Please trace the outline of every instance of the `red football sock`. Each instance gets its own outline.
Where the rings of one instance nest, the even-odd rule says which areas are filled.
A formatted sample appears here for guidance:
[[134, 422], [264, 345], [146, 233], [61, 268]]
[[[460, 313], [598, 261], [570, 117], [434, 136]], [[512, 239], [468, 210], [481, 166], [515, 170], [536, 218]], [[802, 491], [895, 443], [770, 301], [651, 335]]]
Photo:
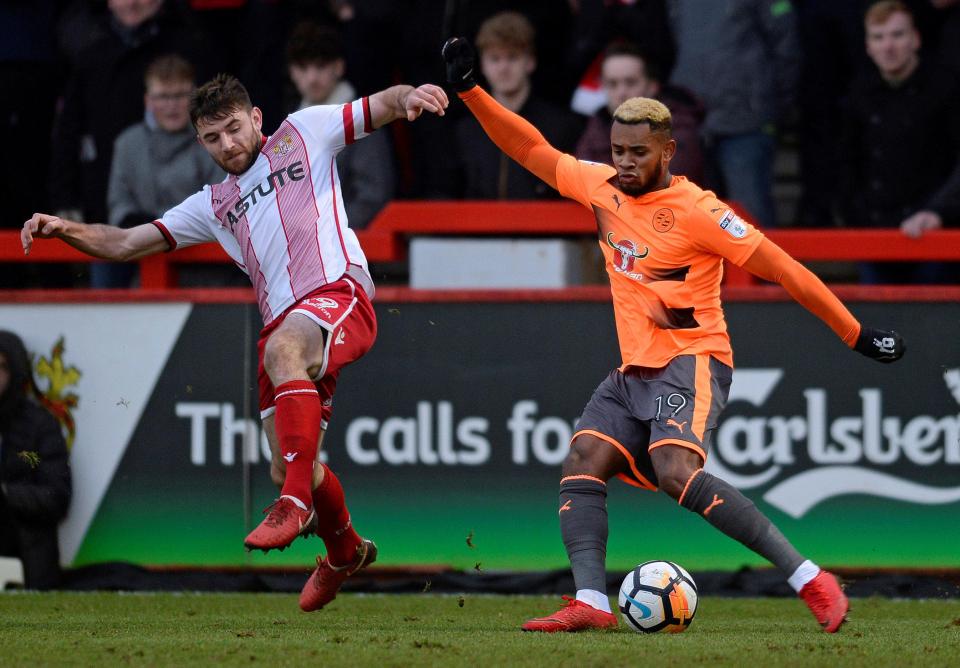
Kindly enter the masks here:
[[316, 510], [318, 522], [316, 533], [323, 539], [327, 549], [327, 556], [331, 566], [348, 566], [356, 556], [356, 550], [362, 540], [353, 528], [345, 500], [343, 489], [339, 480], [329, 467], [323, 464], [324, 477], [319, 487], [313, 491], [313, 502]]
[[276, 390], [275, 427], [281, 453], [286, 463], [286, 473], [281, 495], [293, 496], [300, 500], [308, 509], [311, 505], [313, 468], [321, 426], [321, 403], [314, 382], [307, 380], [295, 380], [281, 384]]

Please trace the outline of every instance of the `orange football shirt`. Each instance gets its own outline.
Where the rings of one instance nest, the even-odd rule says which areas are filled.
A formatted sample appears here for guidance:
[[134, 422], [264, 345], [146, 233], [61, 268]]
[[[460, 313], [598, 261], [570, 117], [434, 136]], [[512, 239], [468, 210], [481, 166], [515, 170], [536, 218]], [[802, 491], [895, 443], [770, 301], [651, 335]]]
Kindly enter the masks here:
[[720, 298], [723, 258], [742, 266], [765, 237], [760, 231], [736, 215], [728, 205], [681, 176], [673, 176], [669, 187], [636, 197], [627, 195], [610, 183], [616, 180], [616, 170], [611, 166], [581, 161], [564, 153], [557, 165], [557, 182], [560, 193], [591, 209], [597, 218], [599, 241], [610, 280], [623, 366], [663, 367], [677, 355], [707, 353], [732, 367], [733, 358]]

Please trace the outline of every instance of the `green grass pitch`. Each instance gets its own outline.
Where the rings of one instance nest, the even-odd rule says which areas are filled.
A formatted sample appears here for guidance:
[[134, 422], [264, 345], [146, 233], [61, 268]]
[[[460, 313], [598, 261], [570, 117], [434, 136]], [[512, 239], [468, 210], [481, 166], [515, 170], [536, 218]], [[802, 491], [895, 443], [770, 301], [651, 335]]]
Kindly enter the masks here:
[[295, 595], [282, 594], [0, 593], [0, 666], [73, 665], [177, 665], [404, 666], [415, 665], [462, 666], [736, 666], [960, 666], [960, 601], [854, 599], [850, 621], [835, 635], [823, 634], [799, 600], [703, 598], [690, 630], [678, 635], [638, 635], [621, 626], [615, 631], [547, 635], [522, 633], [517, 628], [525, 618], [555, 611], [559, 597], [470, 595], [342, 595], [324, 611], [308, 614], [299, 612]]

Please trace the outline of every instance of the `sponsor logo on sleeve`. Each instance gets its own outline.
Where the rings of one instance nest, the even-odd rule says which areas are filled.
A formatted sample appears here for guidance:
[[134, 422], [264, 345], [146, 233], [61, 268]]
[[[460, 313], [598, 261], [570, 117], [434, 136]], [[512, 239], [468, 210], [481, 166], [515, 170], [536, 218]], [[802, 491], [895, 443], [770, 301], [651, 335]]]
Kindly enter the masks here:
[[731, 210], [727, 209], [719, 221], [719, 227], [735, 238], [740, 239], [746, 236], [747, 232], [747, 226], [745, 222]]

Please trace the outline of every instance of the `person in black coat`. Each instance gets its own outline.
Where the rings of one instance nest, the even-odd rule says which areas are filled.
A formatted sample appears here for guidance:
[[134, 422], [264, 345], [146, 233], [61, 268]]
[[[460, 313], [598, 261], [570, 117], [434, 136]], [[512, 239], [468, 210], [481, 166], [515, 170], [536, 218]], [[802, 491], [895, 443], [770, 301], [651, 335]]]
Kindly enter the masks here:
[[213, 75], [216, 67], [215, 54], [210, 53], [199, 34], [174, 4], [155, 0], [148, 3], [109, 3], [110, 11], [102, 20], [100, 36], [81, 50], [72, 63], [73, 69], [67, 82], [62, 109], [54, 125], [49, 191], [50, 200], [54, 209], [83, 221], [99, 221], [108, 219], [107, 202], [108, 181], [114, 141], [121, 132], [144, 118], [143, 88], [144, 76], [148, 65], [161, 55], [177, 54], [195, 66], [200, 81]]
[[17, 557], [22, 561], [26, 588], [40, 590], [56, 588], [61, 580], [57, 526], [67, 513], [72, 491], [67, 446], [57, 421], [51, 414], [32, 399], [33, 381], [26, 349], [18, 335], [0, 330], [0, 555]]
[[[876, 67], [855, 83], [846, 101], [842, 152], [843, 198], [841, 203], [847, 227], [899, 228], [906, 237], [916, 238], [929, 231], [960, 224], [960, 82], [951, 70], [923, 59], [920, 53], [920, 37], [908, 8], [903, 3], [886, 1], [873, 4], [866, 15], [867, 52]], [[950, 281], [950, 274], [945, 266], [933, 263], [861, 263], [861, 281], [865, 283], [922, 283]]]
[[[519, 12], [501, 12], [486, 20], [481, 26], [476, 39], [481, 69], [490, 86], [492, 95], [502, 104], [535, 125], [552, 145], [562, 151], [572, 153], [583, 128], [583, 119], [532, 94], [531, 77], [536, 67], [534, 46], [535, 32], [529, 20]], [[455, 129], [463, 183], [462, 192], [456, 194], [469, 199], [521, 200], [526, 199], [554, 199], [560, 197], [555, 191], [503, 154], [488, 138], [475, 118], [468, 116], [458, 121]]]

